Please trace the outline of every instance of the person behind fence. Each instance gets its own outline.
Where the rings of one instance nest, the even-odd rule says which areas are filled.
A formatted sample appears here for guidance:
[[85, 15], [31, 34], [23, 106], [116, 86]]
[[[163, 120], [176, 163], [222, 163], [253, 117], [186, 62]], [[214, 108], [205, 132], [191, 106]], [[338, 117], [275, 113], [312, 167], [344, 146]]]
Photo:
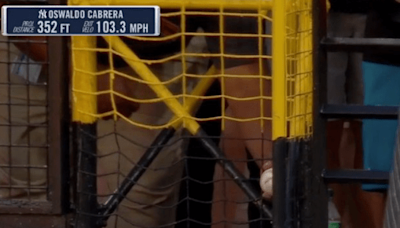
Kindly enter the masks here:
[[[220, 57], [216, 57], [211, 59], [213, 63], [220, 73], [231, 76], [220, 78], [223, 93], [227, 102], [229, 117], [240, 119], [259, 118], [261, 113], [260, 104], [260, 100], [256, 99], [252, 100], [240, 100], [240, 98], [247, 98], [271, 95], [271, 81], [263, 78], [263, 91], [260, 91], [260, 78], [247, 76], [267, 75], [270, 71], [264, 67], [264, 72], [260, 72], [259, 58], [232, 58], [224, 57], [222, 61]], [[272, 158], [271, 125], [271, 121], [265, 121], [264, 129], [261, 128], [260, 120], [253, 121], [237, 122], [239, 132], [241, 139], [258, 139], [256, 140], [245, 140], [245, 145], [257, 163], [262, 173], [265, 171], [272, 172], [272, 164], [265, 166], [263, 165]], [[224, 37], [224, 46], [220, 48], [219, 41], [219, 37], [211, 36], [206, 36], [207, 43], [210, 53], [221, 53], [235, 55], [259, 55], [258, 37]], [[224, 33], [258, 34], [258, 19], [254, 17], [224, 16]], [[218, 17], [212, 16], [187, 16], [187, 31], [190, 32], [199, 27], [203, 28], [205, 32], [219, 32], [219, 28]], [[271, 116], [271, 102], [268, 100], [264, 100], [264, 116]], [[272, 195], [272, 184], [269, 188], [265, 188], [264, 196], [268, 198]], [[250, 11], [232, 11], [235, 13], [255, 13]]]
[[[225, 87], [226, 95], [242, 98], [259, 96], [261, 92], [256, 89], [242, 89], [245, 88], [259, 88], [259, 78], [254, 79], [247, 77], [241, 77], [237, 76], [237, 78], [226, 78], [224, 83]], [[225, 74], [243, 75], [259, 75], [259, 66], [258, 59], [235, 59], [225, 58], [224, 64], [225, 68]], [[258, 54], [258, 40], [255, 38], [225, 38], [225, 53], [232, 54]], [[260, 108], [259, 101], [239, 101], [228, 98], [229, 107], [231, 107], [232, 117], [241, 118], [247, 118], [258, 117], [260, 114]], [[248, 141], [246, 143], [260, 167], [262, 167], [263, 163], [262, 158], [271, 158], [271, 148], [269, 139], [270, 135], [270, 124], [266, 124], [265, 139], [257, 141]], [[226, 32], [248, 33], [257, 34], [257, 19], [227, 17], [225, 24]], [[201, 16], [187, 16], [187, 26], [186, 31], [191, 32], [196, 32], [199, 27], [205, 30], [203, 32], [218, 32], [218, 18], [212, 18]], [[242, 138], [261, 138], [261, 132], [265, 129], [260, 129], [260, 125], [258, 121], [239, 124], [238, 123]], [[219, 42], [218, 38], [214, 37], [206, 37], [208, 48], [211, 53], [220, 53]], [[269, 82], [265, 82], [265, 88], [264, 95], [270, 95], [270, 86]], [[221, 63], [219, 58], [213, 58], [213, 63], [219, 69], [221, 69]], [[135, 51], [135, 44], [133, 41], [125, 40], [128, 46], [131, 46], [132, 50]], [[266, 116], [270, 115], [270, 106], [266, 104]], [[261, 150], [264, 142], [264, 151]], [[239, 30], [237, 25], [242, 25]], [[163, 218], [168, 219], [168, 216], [163, 216]], [[168, 179], [171, 181], [177, 177]], [[133, 198], [129, 197], [130, 202]]]
[[[263, 79], [263, 91], [260, 90], [260, 79], [253, 76], [260, 75], [268, 75], [271, 71], [264, 65], [264, 72], [260, 72], [259, 58], [244, 58], [245, 55], [259, 55], [258, 37], [224, 37], [224, 46], [221, 48], [219, 37], [211, 36], [206, 36], [207, 43], [210, 53], [219, 53], [235, 55], [242, 55], [238, 58], [226, 57], [222, 58], [218, 57], [210, 59], [219, 72], [225, 75], [232, 75], [220, 78], [221, 88], [227, 104], [225, 116], [240, 119], [256, 118], [261, 116], [260, 100], [256, 99], [243, 101], [238, 99], [261, 96], [271, 96], [271, 81]], [[260, 182], [266, 198], [270, 198], [272, 194], [272, 163], [267, 161], [272, 158], [271, 127], [271, 122], [267, 120], [263, 130], [259, 120], [241, 122], [225, 119], [224, 137], [229, 137], [221, 140], [221, 147], [225, 153], [227, 158], [233, 161], [237, 168], [246, 176], [247, 157], [245, 148], [247, 148], [260, 169], [261, 173], [265, 173], [263, 182]], [[246, 217], [243, 211], [247, 209], [246, 203], [247, 199], [232, 180], [224, 181], [218, 179], [222, 177], [229, 178], [227, 174], [222, 176], [223, 170], [218, 164], [215, 170], [214, 195], [212, 227], [230, 227], [239, 222], [246, 222]], [[224, 33], [258, 34], [258, 26], [257, 17], [224, 16]], [[189, 15], [187, 19], [187, 26], [186, 31], [191, 32], [200, 26], [207, 33], [220, 32], [218, 17], [214, 16], [195, 16]], [[264, 100], [264, 116], [271, 117], [271, 105], [270, 100]], [[255, 13], [250, 11], [224, 11], [232, 13]], [[223, 184], [229, 191], [224, 195]]]
[[[249, 199], [233, 180], [228, 178], [221, 166], [217, 165], [215, 168], [214, 179], [214, 186], [212, 214], [213, 228], [224, 227], [235, 227], [240, 228], [251, 227], [251, 224], [246, 222], [253, 219], [252, 216], [256, 216], [248, 205]], [[240, 123], [235, 121], [226, 120], [222, 138], [220, 143], [220, 147], [224, 152], [227, 158], [228, 159], [234, 162], [235, 166], [243, 173], [246, 178], [250, 178], [251, 174], [249, 167], [250, 163], [249, 159], [254, 159], [248, 156], [248, 150], [246, 147], [246, 140], [240, 130]], [[263, 191], [266, 190], [264, 194], [268, 198], [270, 198], [272, 191], [267, 189], [272, 188], [271, 182], [272, 180], [271, 163], [265, 162], [262, 168], [265, 170], [269, 170], [263, 172], [259, 181]], [[271, 34], [272, 24], [269, 20], [262, 24], [264, 29], [263, 34]], [[271, 45], [270, 40], [266, 40], [264, 50], [267, 55], [271, 52]], [[270, 70], [270, 62], [268, 62], [263, 65], [267, 70], [262, 75], [271, 73]], [[234, 116], [229, 105], [225, 111], [227, 116]], [[259, 177], [261, 176], [254, 173], [253, 175]], [[271, 17], [271, 12], [267, 15]], [[267, 95], [271, 94], [263, 94]]]
[[[46, 37], [14, 37], [8, 38], [0, 35], [0, 56], [2, 64], [0, 64], [0, 100], [0, 164], [2, 168], [0, 168], [0, 198], [5, 199], [47, 200], [47, 174], [48, 160], [47, 140], [49, 132], [46, 127], [48, 123], [47, 110], [48, 95], [47, 90], [47, 70], [45, 66], [48, 60], [47, 51]], [[98, 101], [99, 112], [104, 112], [111, 107], [110, 96], [103, 96]], [[131, 89], [122, 79], [115, 80], [117, 90], [123, 94], [129, 96]], [[138, 109], [138, 104], [132, 103], [131, 106], [122, 107], [121, 112], [128, 115]], [[117, 97], [115, 102], [119, 104], [121, 100]], [[104, 81], [105, 85], [110, 82]]]
[[[364, 96], [362, 73], [362, 53], [348, 52], [329, 52], [327, 57], [328, 71], [327, 77], [328, 93], [328, 103], [336, 105], [351, 104], [362, 105]], [[360, 120], [342, 120], [330, 119], [327, 125], [327, 130], [328, 168], [333, 169], [341, 168], [344, 169], [358, 169], [362, 168], [362, 141], [361, 137], [362, 123]], [[330, 0], [330, 7], [327, 20], [327, 36], [330, 38], [360, 38], [364, 37], [367, 15], [369, 8], [369, 2], [362, 0]], [[370, 195], [361, 191], [360, 185], [356, 184], [331, 184], [334, 194], [333, 200], [341, 216], [343, 227], [362, 226], [361, 224], [368, 226], [372, 224], [367, 222], [372, 209], [363, 205], [363, 203]]]
[[[271, 86], [269, 80], [264, 80], [264, 91], [260, 91], [260, 79], [256, 77], [248, 77], [245, 75], [260, 75], [258, 58], [223, 58], [223, 64], [220, 57], [213, 57], [211, 60], [218, 70], [227, 75], [235, 75], [231, 77], [224, 77], [223, 83], [223, 89], [230, 111], [232, 117], [240, 119], [260, 117], [260, 100], [242, 101], [234, 98], [243, 98], [256, 97], [262, 95], [267, 96], [271, 94]], [[258, 164], [261, 170], [268, 169], [270, 173], [271, 164], [264, 166], [265, 160], [271, 158], [271, 122], [266, 120], [265, 129], [261, 129], [259, 121], [249, 121], [238, 123], [241, 138], [262, 139], [260, 140], [247, 140], [245, 144]], [[211, 53], [216, 54], [221, 53], [223, 49], [224, 54], [249, 55], [258, 55], [258, 38], [224, 37], [224, 48], [220, 47], [220, 42], [219, 37], [213, 36], [206, 36], [208, 49]], [[258, 34], [258, 23], [256, 17], [225, 16], [224, 25], [225, 33], [235, 33]], [[186, 16], [186, 32], [196, 32], [198, 28], [202, 28], [205, 33], [214, 33], [219, 32], [218, 16], [196, 16], [191, 14]], [[265, 116], [270, 116], [271, 109], [269, 101], [265, 101], [264, 110]], [[266, 190], [265, 196], [271, 196], [272, 190], [272, 186]], [[127, 45], [133, 47], [138, 47], [138, 45], [128, 41]], [[181, 22], [171, 20], [178, 26]], [[187, 36], [187, 42], [189, 42], [191, 36]], [[246, 11], [240, 11], [240, 13], [249, 13]], [[267, 72], [260, 72], [264, 75]], [[131, 49], [136, 51], [136, 48]]]
[[[28, 58], [16, 47], [12, 44], [8, 44], [8, 40], [5, 36], [0, 36], [0, 73], [0, 143], [0, 163], [2, 167], [0, 170], [0, 199], [21, 198], [32, 200], [45, 200], [47, 179], [46, 178], [46, 169], [42, 168], [47, 166], [47, 132], [45, 126], [47, 118], [46, 113], [47, 96], [46, 87], [37, 82], [45, 75], [45, 69], [38, 65], [30, 65], [30, 79], [27, 78], [27, 62], [20, 64]], [[29, 90], [27, 87], [29, 82]]]
[[[400, 106], [400, 57], [398, 52], [375, 53], [365, 52], [363, 62], [363, 75], [365, 91], [364, 104], [377, 106], [381, 105], [396, 106]], [[363, 122], [363, 143], [364, 157], [363, 159], [364, 169], [376, 171], [386, 171], [388, 172], [392, 170], [393, 152], [395, 147], [396, 135], [398, 124], [398, 120], [383, 120], [365, 119]], [[368, 15], [365, 36], [369, 38], [400, 38], [400, 5], [399, 1], [391, 0], [373, 0], [371, 10]], [[383, 218], [388, 186], [384, 184], [363, 184], [363, 189], [375, 195], [367, 202], [377, 210], [374, 216], [376, 227], [383, 227]]]
[[[182, 129], [178, 129], [170, 141], [160, 152], [119, 206], [116, 212], [107, 222], [107, 228], [116, 227], [120, 228], [137, 227], [173, 227], [175, 222], [179, 191], [184, 163], [184, 151], [186, 147], [186, 140], [182, 140], [183, 134]], [[151, 128], [164, 125], [171, 120], [174, 115], [162, 101], [142, 103], [138, 111], [132, 114], [129, 119], [143, 126], [138, 126], [121, 119], [115, 121], [98, 121], [98, 150], [99, 160], [98, 181], [100, 202], [104, 202], [113, 193], [124, 178], [140, 159], [161, 131], [160, 126], [157, 130]], [[182, 64], [180, 60], [156, 64], [152, 64], [148, 67], [162, 82], [170, 81], [182, 73]], [[192, 74], [205, 74], [208, 68], [208, 58], [188, 57], [185, 72]], [[135, 86], [133, 97], [144, 101], [157, 98], [157, 96], [151, 89], [147, 83], [132, 82]], [[206, 51], [205, 38], [200, 36], [192, 38], [186, 47], [187, 52], [202, 53]], [[134, 77], [139, 77], [122, 59], [116, 58], [114, 62], [114, 69], [118, 72]], [[181, 80], [174, 80], [165, 86], [174, 94], [182, 94], [182, 85]], [[144, 53], [140, 50], [132, 48], [136, 55], [151, 55], [162, 59], [167, 54], [175, 54], [168, 51], [160, 52]], [[188, 78], [186, 92], [190, 93], [198, 80]], [[110, 67], [106, 58], [99, 66], [99, 71], [106, 70]], [[133, 46], [138, 41], [125, 39], [126, 44]], [[159, 44], [149, 42], [148, 47]], [[107, 73], [102, 78], [109, 80]], [[109, 88], [103, 88], [99, 90], [106, 90]], [[128, 100], [126, 105], [130, 104]]]

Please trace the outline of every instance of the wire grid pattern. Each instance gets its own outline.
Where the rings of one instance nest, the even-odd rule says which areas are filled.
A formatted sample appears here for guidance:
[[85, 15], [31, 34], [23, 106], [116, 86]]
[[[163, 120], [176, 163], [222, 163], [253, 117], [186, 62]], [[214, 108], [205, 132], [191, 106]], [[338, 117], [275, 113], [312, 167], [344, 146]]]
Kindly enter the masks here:
[[287, 20], [287, 40], [286, 45], [287, 55], [287, 72], [286, 76], [288, 89], [288, 107], [287, 111], [288, 121], [290, 125], [290, 129], [289, 138], [304, 138], [311, 137], [312, 131], [312, 94], [313, 86], [312, 43], [312, 36], [313, 32], [312, 27], [312, 0], [300, 0], [298, 1], [289, 1], [288, 7], [288, 11], [286, 16]]
[[[223, 133], [210, 133], [212, 139], [219, 144], [225, 153], [235, 149], [245, 151], [246, 147], [243, 142], [250, 139], [227, 134], [228, 130], [237, 132], [237, 123], [248, 122], [259, 122], [260, 126], [272, 121], [271, 114], [264, 111], [267, 106], [271, 106], [272, 94], [262, 92], [272, 84], [271, 68], [271, 52], [272, 32], [264, 27], [270, 25], [272, 20], [269, 10], [253, 6], [257, 11], [238, 12], [222, 8], [215, 10], [202, 10], [183, 7], [186, 1], [181, 1], [180, 9], [169, 9], [164, 11], [161, 3], [161, 26], [165, 25], [172, 21], [178, 21], [179, 30], [170, 34], [163, 34], [163, 27], [161, 37], [103, 37], [99, 39], [87, 38], [83, 43], [77, 38], [72, 38], [72, 47], [74, 120], [83, 123], [91, 123], [100, 118], [110, 118], [114, 120], [98, 120], [97, 125], [97, 152], [89, 152], [98, 158], [97, 181], [97, 194], [99, 203], [105, 203], [145, 152], [162, 129], [173, 127], [178, 131], [125, 198], [107, 222], [107, 227], [149, 227], [210, 226], [241, 225], [245, 228], [250, 223], [256, 223], [259, 228], [271, 223], [256, 216], [246, 216], [247, 210], [251, 210], [248, 198], [235, 187], [235, 183], [217, 165], [214, 171], [215, 159], [205, 155], [206, 151], [196, 154], [192, 150], [202, 150], [195, 147], [192, 138], [182, 127], [194, 135], [197, 129], [191, 121], [199, 123], [201, 127], [216, 124]], [[210, 53], [206, 37], [217, 37], [221, 48], [228, 37], [253, 38], [258, 45], [258, 54], [235, 54], [225, 53], [222, 47], [217, 53]], [[258, 80], [258, 94], [247, 97], [243, 97], [227, 94], [225, 82], [230, 78]], [[228, 33], [224, 31], [223, 20], [229, 17], [255, 18], [258, 26], [256, 33]], [[224, 62], [228, 59], [252, 59], [258, 63], [259, 73], [255, 75], [244, 75], [224, 72]], [[260, 191], [258, 184], [260, 171], [258, 167], [253, 172], [255, 158], [249, 158], [245, 153], [238, 155], [226, 155]], [[233, 116], [227, 108], [229, 100], [244, 102], [255, 101], [260, 105], [260, 113], [255, 116], [244, 118]], [[191, 16], [214, 17], [219, 25], [218, 31], [210, 32], [199, 29], [195, 31], [186, 31], [185, 21]], [[97, 98], [101, 103], [105, 97], [109, 97], [110, 107], [108, 111], [102, 113], [94, 104]], [[200, 104], [214, 103], [206, 108], [217, 110], [212, 114], [195, 116]], [[123, 103], [140, 104], [140, 108], [132, 114], [121, 108]], [[149, 43], [157, 44], [168, 43], [155, 48], [147, 47], [150, 56], [140, 51], [140, 45], [144, 46]], [[291, 83], [299, 82], [298, 66], [290, 71]], [[206, 93], [212, 82], [219, 83], [220, 92], [215, 93]], [[193, 190], [193, 185], [209, 197], [202, 196], [195, 198], [188, 193]], [[288, 97], [292, 106], [301, 92], [293, 89]], [[118, 84], [120, 83], [133, 89], [134, 93], [117, 91]], [[217, 58], [221, 63], [221, 72], [216, 71], [214, 67], [209, 65]], [[92, 69], [86, 67], [87, 63], [91, 63], [94, 52], [98, 57]], [[176, 45], [176, 41], [180, 41], [177, 49], [164, 53], [164, 49]], [[198, 218], [193, 207], [201, 208], [197, 212], [205, 215], [206, 219]], [[298, 43], [304, 37], [292, 33]], [[178, 101], [178, 105], [168, 105], [171, 100]], [[214, 193], [210, 195], [209, 185], [214, 186]], [[185, 216], [181, 216], [182, 208], [186, 209]], [[102, 83], [108, 84], [105, 89], [100, 88]], [[181, 104], [186, 112], [178, 111]], [[198, 176], [209, 176], [211, 171], [211, 178], [207, 179]], [[167, 3], [179, 5], [176, 0]], [[198, 171], [192, 168], [197, 163]], [[295, 120], [295, 115], [287, 115]], [[270, 1], [251, 1], [260, 3]], [[87, 80], [85, 84], [79, 81]], [[173, 115], [177, 109], [178, 115]]]
[[31, 52], [35, 47], [43, 50], [47, 50], [47, 40], [22, 38], [23, 39], [12, 39], [1, 36], [0, 45], [0, 140], [0, 200], [46, 201], [48, 192], [48, 176], [47, 172], [48, 166], [47, 160], [48, 154], [48, 128], [47, 71], [48, 64], [46, 59], [38, 59], [35, 61], [26, 56], [36, 56]]
[[[182, 43], [182, 52], [154, 60], [136, 58], [138, 57], [133, 52], [129, 53], [122, 53], [112, 49], [111, 44], [106, 48], [100, 48], [92, 49], [93, 51], [109, 53], [110, 59], [114, 55], [120, 56], [133, 62], [140, 62], [147, 65], [155, 65], [178, 61], [182, 64], [183, 71], [169, 79], [163, 81], [161, 75], [154, 75], [162, 80], [149, 82], [137, 76], [133, 77], [112, 66], [108, 69], [95, 73], [91, 73], [76, 67], [77, 62], [74, 63], [74, 73], [83, 73], [95, 76], [97, 77], [108, 73], [116, 76], [111, 76], [110, 79], [119, 76], [139, 84], [146, 84], [150, 86], [164, 86], [169, 87], [178, 83], [182, 85], [182, 92], [174, 94], [168, 94], [167, 97], [160, 97], [148, 99], [138, 99], [133, 97], [129, 97], [112, 89], [101, 91], [89, 92], [73, 86], [73, 92], [77, 97], [81, 95], [94, 95], [98, 97], [105, 94], [120, 97], [133, 103], [146, 104], [151, 104], [173, 98], [181, 101], [183, 106], [190, 99], [202, 100], [219, 98], [223, 99], [222, 110], [221, 116], [212, 117], [205, 119], [201, 119], [190, 116], [183, 117], [191, 119], [197, 121], [211, 121], [220, 120], [224, 123], [225, 120], [231, 120], [239, 122], [260, 121], [271, 121], [271, 117], [261, 111], [258, 116], [250, 118], [236, 118], [225, 114], [227, 104], [223, 101], [227, 99], [237, 101], [259, 101], [260, 105], [264, 105], [263, 100], [272, 100], [271, 96], [266, 94], [259, 94], [258, 96], [240, 97], [225, 94], [223, 90], [221, 95], [211, 97], [199, 95], [194, 95], [189, 92], [186, 86], [192, 86], [202, 78], [213, 78], [220, 79], [222, 88], [226, 87], [224, 78], [238, 78], [247, 79], [251, 78], [260, 80], [260, 88], [256, 89], [264, 92], [265, 81], [271, 81], [271, 75], [266, 69], [266, 60], [271, 59], [271, 55], [264, 54], [264, 45], [271, 36], [270, 34], [253, 34], [216, 32], [212, 33], [198, 32], [181, 32], [177, 33], [160, 38], [130, 37], [124, 37], [126, 38], [138, 41], [161, 42], [177, 39], [181, 39]], [[190, 36], [219, 37], [227, 37], [258, 38], [259, 53], [250, 55], [218, 53], [196, 53], [186, 49], [185, 39]], [[260, 70], [260, 75], [245, 75], [225, 74], [222, 66], [224, 59], [259, 59], [259, 68], [264, 70]], [[145, 124], [133, 121], [127, 118], [118, 110], [118, 107], [113, 100], [112, 105], [113, 109], [107, 112], [99, 113], [94, 108], [92, 113], [77, 108], [76, 112], [80, 114], [97, 118], [116, 117], [124, 119], [134, 126], [155, 130], [170, 127], [176, 122], [181, 121], [183, 116], [161, 125]], [[169, 13], [162, 13], [162, 18], [178, 17], [198, 15], [217, 17], [258, 17], [260, 26], [259, 33], [262, 33], [262, 21], [272, 19], [265, 15], [256, 13], [241, 13], [193, 11], [178, 11]], [[190, 60], [195, 59], [214, 59], [219, 58], [221, 62], [221, 73], [212, 75], [196, 74], [190, 72]], [[88, 50], [88, 47], [76, 47], [72, 46], [73, 53], [78, 55], [80, 51]], [[115, 43], [122, 43], [120, 38], [116, 37], [108, 37], [110, 40], [106, 39], [109, 44], [113, 38]], [[72, 61], [85, 61], [77, 56]], [[139, 76], [145, 75], [148, 71], [139, 72]], [[220, 38], [221, 45], [224, 41]], [[113, 83], [112, 79], [109, 84]]]

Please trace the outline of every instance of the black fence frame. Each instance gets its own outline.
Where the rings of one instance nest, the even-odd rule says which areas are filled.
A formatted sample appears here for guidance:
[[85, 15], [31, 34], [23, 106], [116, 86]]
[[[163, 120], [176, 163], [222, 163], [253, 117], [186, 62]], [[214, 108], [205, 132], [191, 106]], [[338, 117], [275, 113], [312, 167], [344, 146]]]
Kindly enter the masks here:
[[327, 53], [322, 48], [320, 44], [321, 40], [326, 37], [327, 31], [327, 21], [326, 0], [313, 0], [313, 7], [312, 11], [313, 17], [313, 87], [313, 132], [310, 149], [310, 182], [309, 191], [305, 193], [305, 206], [309, 208], [309, 216], [310, 220], [303, 221], [302, 227], [328, 227], [328, 196], [327, 187], [322, 177], [322, 173], [326, 166], [326, 120], [320, 114], [320, 107], [327, 103]]
[[313, 36], [313, 112], [313, 131], [312, 137], [300, 140], [279, 139], [275, 144], [274, 151], [274, 228], [311, 228], [328, 227], [328, 193], [327, 184], [322, 175], [326, 167], [326, 117], [321, 113], [321, 109], [327, 102], [327, 53], [320, 44], [327, 33], [327, 22], [326, 0], [312, 0]]

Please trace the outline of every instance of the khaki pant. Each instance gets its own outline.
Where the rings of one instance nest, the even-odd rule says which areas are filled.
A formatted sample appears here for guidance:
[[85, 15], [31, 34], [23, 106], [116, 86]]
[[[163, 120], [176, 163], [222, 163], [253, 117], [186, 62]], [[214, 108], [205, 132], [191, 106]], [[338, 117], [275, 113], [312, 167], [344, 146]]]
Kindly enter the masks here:
[[[171, 139], [172, 145], [163, 149], [126, 197], [116, 211], [116, 216], [111, 217], [108, 223], [108, 228], [115, 227], [121, 228], [130, 227], [153, 227], [170, 224], [175, 221], [175, 213], [178, 199], [179, 187], [183, 169], [182, 152], [181, 154], [182, 142], [177, 140], [181, 133], [177, 132], [174, 138]], [[123, 121], [101, 121], [98, 125], [98, 131], [100, 135], [108, 135], [98, 140], [99, 170], [99, 174], [109, 174], [98, 179], [99, 194], [104, 195], [112, 194], [116, 188], [118, 183], [120, 184], [124, 178], [139, 160], [160, 130], [147, 130], [128, 124]], [[150, 120], [155, 118], [150, 116], [135, 114], [131, 117], [140, 120]]]
[[[46, 124], [46, 108], [47, 90], [46, 86], [37, 86], [31, 85], [27, 86], [27, 82], [22, 78], [8, 72], [12, 70], [4, 63], [14, 61], [20, 52], [11, 44], [3, 43], [8, 39], [0, 35], [0, 138], [0, 164], [2, 168], [0, 170], [0, 198], [36, 199], [45, 200], [46, 196], [47, 172], [47, 131], [46, 126], [38, 126]], [[10, 59], [7, 57], [10, 52]]]
[[[109, 228], [116, 227], [120, 228], [141, 227], [154, 227], [162, 225], [166, 225], [175, 221], [176, 203], [178, 199], [179, 181], [182, 176], [183, 169], [182, 152], [181, 154], [182, 142], [177, 140], [181, 132], [177, 132], [174, 137], [170, 140], [171, 146], [163, 149], [153, 162], [119, 206], [114, 216], [109, 219], [107, 226]], [[100, 195], [105, 196], [112, 194], [117, 187], [122, 182], [124, 178], [135, 165], [143, 155], [152, 142], [157, 136], [160, 130], [154, 130], [138, 127], [121, 119], [117, 121], [110, 120], [98, 122], [98, 172], [100, 176], [98, 179], [98, 190]], [[150, 126], [156, 126], [167, 122], [173, 115], [162, 102], [157, 103], [142, 104], [139, 110], [130, 117], [132, 121]], [[137, 84], [135, 98], [146, 99], [155, 97], [147, 85], [141, 84]], [[117, 70], [133, 76], [135, 74], [129, 68]], [[100, 197], [99, 201], [103, 202], [108, 197]]]
[[[108, 221], [107, 228], [159, 227], [174, 227], [180, 186], [182, 179], [184, 162], [182, 153], [185, 149], [185, 142], [181, 139], [183, 130], [179, 130], [153, 162], [120, 205], [115, 214]], [[132, 125], [123, 120], [115, 121], [98, 121], [98, 153], [99, 157], [98, 164], [99, 173], [105, 174], [98, 179], [98, 189], [100, 195], [108, 195], [113, 193], [117, 186], [140, 159], [161, 130], [148, 129]], [[154, 103], [141, 104], [140, 109], [129, 118], [133, 121], [150, 126], [154, 126], [166, 124], [173, 117], [172, 113], [162, 101]], [[183, 73], [181, 62], [167, 62], [169, 63], [151, 65], [150, 69], [164, 82]], [[208, 59], [190, 58], [187, 65], [187, 73], [204, 74], [207, 68]], [[154, 92], [145, 84], [137, 84], [135, 88], [135, 98], [142, 99], [148, 99], [157, 98]], [[201, 52], [205, 50], [205, 41], [203, 37], [193, 38], [187, 49], [193, 52]], [[167, 86], [173, 94], [182, 94], [182, 83], [178, 81]], [[117, 71], [136, 77], [134, 72], [128, 67], [123, 69], [117, 69]], [[192, 90], [196, 80], [187, 78], [187, 92]], [[100, 201], [104, 202], [107, 197], [100, 197]]]

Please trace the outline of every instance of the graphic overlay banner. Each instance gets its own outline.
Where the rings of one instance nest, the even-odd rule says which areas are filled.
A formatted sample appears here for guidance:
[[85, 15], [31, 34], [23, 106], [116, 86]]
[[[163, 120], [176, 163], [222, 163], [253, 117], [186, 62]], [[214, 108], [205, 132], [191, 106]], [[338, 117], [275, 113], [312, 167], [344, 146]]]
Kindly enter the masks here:
[[158, 36], [160, 33], [160, 8], [157, 6], [121, 6], [117, 7], [99, 6], [9, 6], [3, 6], [1, 11], [2, 33], [5, 36], [75, 36], [79, 35], [90, 36], [119, 36], [123, 35], [136, 36]]

